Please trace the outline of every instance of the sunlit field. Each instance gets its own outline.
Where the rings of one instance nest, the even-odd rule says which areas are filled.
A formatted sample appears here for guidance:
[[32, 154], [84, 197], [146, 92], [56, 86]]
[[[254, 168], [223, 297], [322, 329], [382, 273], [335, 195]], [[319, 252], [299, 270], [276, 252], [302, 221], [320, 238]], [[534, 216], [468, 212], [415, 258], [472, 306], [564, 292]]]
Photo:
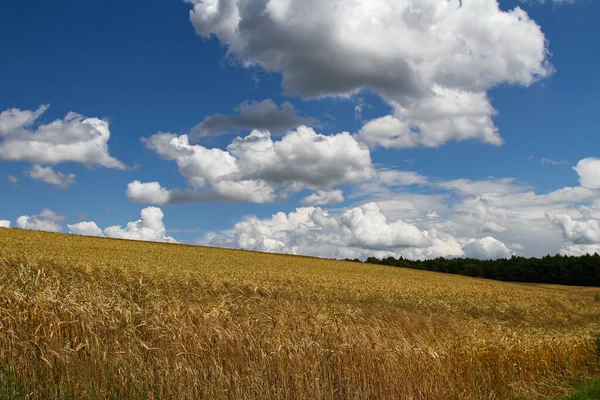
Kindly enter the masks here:
[[320, 259], [188, 246], [92, 238], [0, 228], [0, 398], [289, 399], [493, 399], [532, 398], [555, 392], [564, 384], [600, 372], [600, 303], [593, 298], [598, 290], [545, 285], [510, 284], [421, 271]]

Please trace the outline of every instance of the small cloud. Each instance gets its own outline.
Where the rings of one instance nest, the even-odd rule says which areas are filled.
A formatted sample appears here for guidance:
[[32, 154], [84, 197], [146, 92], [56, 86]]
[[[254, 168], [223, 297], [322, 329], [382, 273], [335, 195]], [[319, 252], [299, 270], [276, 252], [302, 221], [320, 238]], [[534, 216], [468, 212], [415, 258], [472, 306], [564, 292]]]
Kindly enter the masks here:
[[542, 158], [541, 161], [542, 164], [551, 165], [564, 165], [569, 163], [566, 161], [557, 161], [547, 158]]
[[524, 4], [533, 5], [544, 4], [549, 3], [556, 7], [557, 6], [573, 4], [580, 3], [584, 3], [580, 0], [528, 0], [520, 0], [520, 2]]
[[367, 102], [365, 102], [361, 97], [359, 100], [358, 98], [358, 103], [354, 108], [354, 116], [356, 121], [358, 121], [362, 120], [362, 114], [365, 109], [375, 109], [375, 107], [371, 104]]
[[61, 172], [56, 172], [50, 167], [43, 167], [39, 165], [33, 165], [26, 173], [29, 177], [36, 180], [40, 180], [47, 183], [57, 186], [63, 189], [67, 189], [67, 188], [75, 183], [76, 174], [65, 174]]
[[360, 121], [362, 118], [362, 112], [365, 105], [364, 103], [359, 103], [361, 104], [356, 105], [354, 109], [354, 116], [355, 120]]
[[342, 190], [332, 190], [330, 191], [318, 191], [301, 200], [301, 204], [306, 207], [313, 206], [333, 205], [341, 203], [345, 201]]
[[9, 182], [15, 186], [18, 186], [19, 180], [18, 178], [12, 175], [8, 175], [7, 180], [8, 178]]

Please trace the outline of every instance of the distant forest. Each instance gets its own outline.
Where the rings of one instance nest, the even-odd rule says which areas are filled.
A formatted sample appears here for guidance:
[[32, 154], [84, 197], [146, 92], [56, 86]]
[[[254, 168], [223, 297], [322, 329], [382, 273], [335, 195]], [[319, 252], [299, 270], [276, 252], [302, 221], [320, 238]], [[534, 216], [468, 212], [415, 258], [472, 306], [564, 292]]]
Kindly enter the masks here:
[[[600, 255], [595, 254], [576, 257], [559, 255], [552, 256], [548, 255], [542, 258], [529, 258], [514, 256], [508, 259], [486, 260], [481, 260], [469, 258], [455, 258], [451, 259], [439, 258], [424, 261], [390, 257], [380, 259], [371, 256], [365, 261], [368, 263], [454, 274], [513, 282], [542, 283], [583, 286], [591, 286], [600, 287]], [[357, 259], [346, 259], [346, 261], [361, 262]]]

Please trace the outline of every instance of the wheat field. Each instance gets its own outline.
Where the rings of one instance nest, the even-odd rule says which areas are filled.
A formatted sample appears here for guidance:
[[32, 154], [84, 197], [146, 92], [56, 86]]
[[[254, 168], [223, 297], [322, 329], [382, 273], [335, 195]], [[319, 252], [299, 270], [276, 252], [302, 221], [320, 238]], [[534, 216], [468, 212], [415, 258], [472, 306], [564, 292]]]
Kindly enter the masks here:
[[301, 257], [188, 246], [83, 237], [0, 228], [0, 398], [185, 399], [491, 399], [533, 398], [553, 392], [566, 382], [600, 372], [600, 302], [594, 301], [595, 291], [576, 288], [511, 284], [405, 269]]

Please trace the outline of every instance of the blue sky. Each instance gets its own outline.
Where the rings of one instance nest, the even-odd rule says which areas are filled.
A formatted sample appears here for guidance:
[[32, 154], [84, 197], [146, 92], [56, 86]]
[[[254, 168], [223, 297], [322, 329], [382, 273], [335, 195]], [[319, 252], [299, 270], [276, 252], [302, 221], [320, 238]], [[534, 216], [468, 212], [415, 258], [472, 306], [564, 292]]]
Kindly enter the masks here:
[[[512, 254], [535, 255], [560, 252], [576, 255], [595, 251], [600, 245], [597, 202], [600, 185], [599, 135], [600, 80], [597, 76], [600, 5], [594, 1], [502, 2], [498, 9], [494, 0], [459, 2], [403, 0], [304, 2], [297, 0], [232, 1], [228, 0], [160, 1], [122, 0], [118, 1], [10, 2], [0, 12], [0, 45], [4, 52], [0, 72], [0, 139], [1, 219], [13, 226], [138, 239], [163, 240], [335, 257], [395, 254], [416, 258], [439, 256], [501, 257]], [[36, 144], [47, 144], [33, 156], [29, 147], [40, 126], [63, 120], [70, 111], [81, 115], [68, 128], [65, 123]], [[98, 118], [109, 132], [106, 151], [87, 149], [86, 139], [96, 134], [85, 118]], [[16, 126], [6, 122], [46, 104], [50, 107], [30, 122]], [[270, 133], [243, 142], [236, 154], [224, 152], [236, 137], [247, 137], [253, 130]], [[274, 148], [272, 153], [261, 153], [251, 142]], [[236, 173], [223, 174], [234, 158]], [[189, 146], [173, 145], [188, 134]], [[185, 194], [179, 198], [163, 191], [173, 189]], [[73, 146], [59, 157], [61, 143]], [[235, 118], [245, 106], [247, 118]], [[132, 181], [140, 183], [136, 194], [131, 189]], [[141, 209], [152, 207], [139, 222]]]

